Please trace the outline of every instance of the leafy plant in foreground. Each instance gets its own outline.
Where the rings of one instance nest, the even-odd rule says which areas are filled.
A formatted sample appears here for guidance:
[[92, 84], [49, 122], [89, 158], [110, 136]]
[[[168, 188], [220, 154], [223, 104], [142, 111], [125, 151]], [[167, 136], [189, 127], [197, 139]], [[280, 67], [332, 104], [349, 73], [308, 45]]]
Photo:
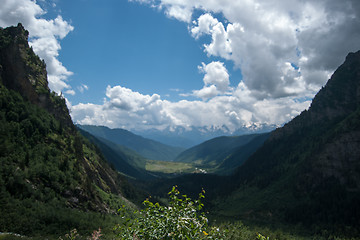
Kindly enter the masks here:
[[269, 237], [266, 237], [259, 233], [257, 236], [257, 239], [260, 240], [269, 240]]
[[125, 215], [126, 211], [123, 207], [119, 210], [125, 220], [123, 224], [117, 226], [116, 228], [119, 232], [118, 236], [122, 239], [150, 239], [224, 239], [225, 237], [224, 233], [217, 228], [209, 226], [207, 218], [202, 210], [203, 206], [200, 200], [204, 198], [204, 190], [199, 194], [199, 198], [197, 200], [193, 201], [185, 195], [181, 195], [177, 188], [173, 187], [169, 194], [168, 192], [170, 201], [168, 206], [163, 206], [158, 203], [153, 203], [147, 199], [142, 203], [146, 206], [144, 210], [136, 212], [138, 218], [126, 218]]

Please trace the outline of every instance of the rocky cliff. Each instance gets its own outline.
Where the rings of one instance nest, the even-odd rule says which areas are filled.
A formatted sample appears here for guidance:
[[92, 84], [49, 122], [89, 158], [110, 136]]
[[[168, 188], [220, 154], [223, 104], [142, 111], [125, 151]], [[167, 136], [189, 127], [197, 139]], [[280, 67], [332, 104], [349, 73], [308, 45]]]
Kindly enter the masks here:
[[72, 121], [65, 103], [65, 99], [54, 97], [58, 94], [51, 92], [48, 86], [47, 74], [45, 62], [38, 57], [29, 46], [28, 41], [28, 32], [20, 23], [15, 27], [10, 27], [0, 30], [0, 79], [5, 86], [20, 93], [21, 95], [32, 103], [45, 109], [52, 114], [65, 125], [74, 129]]

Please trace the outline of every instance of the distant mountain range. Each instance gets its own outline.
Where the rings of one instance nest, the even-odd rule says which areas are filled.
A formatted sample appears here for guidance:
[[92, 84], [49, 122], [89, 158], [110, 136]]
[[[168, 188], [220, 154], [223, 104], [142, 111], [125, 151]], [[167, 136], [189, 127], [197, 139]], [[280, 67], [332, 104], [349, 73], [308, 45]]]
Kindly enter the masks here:
[[[114, 165], [117, 170], [129, 176], [139, 179], [147, 179], [157, 177], [145, 171], [148, 160], [169, 161], [188, 163], [194, 167], [202, 171], [220, 174], [229, 174], [246, 160], [256, 149], [260, 147], [269, 135], [268, 133], [237, 136], [224, 136], [215, 138], [202, 143], [186, 150], [166, 145], [156, 141], [139, 136], [123, 129], [111, 129], [103, 126], [81, 125], [77, 125], [82, 134], [99, 147], [108, 161]], [[235, 153], [241, 152], [242, 156], [241, 159], [231, 157]]]
[[[174, 161], [192, 163], [199, 167], [212, 170], [210, 171], [216, 173], [228, 173], [232, 171], [242, 164], [253, 153], [261, 146], [268, 137], [270, 133], [265, 133], [261, 134], [255, 134], [227, 137], [228, 136], [219, 137], [211, 139], [184, 151]], [[236, 154], [236, 159], [232, 156]], [[242, 157], [239, 157], [240, 153]]]
[[112, 142], [106, 139], [100, 137], [96, 137], [85, 131], [79, 128], [80, 133], [99, 148], [106, 159], [116, 170], [130, 178], [141, 180], [147, 180], [152, 179], [157, 177], [155, 176], [145, 170], [146, 163], [146, 159], [134, 151], [126, 147]]
[[78, 125], [79, 128], [83, 130], [88, 132], [93, 135], [100, 138], [105, 139], [114, 143], [128, 148], [136, 152], [145, 158], [153, 160], [170, 161], [174, 160], [177, 155], [184, 150], [184, 148], [167, 145], [154, 140], [142, 137], [124, 129], [111, 129], [107, 127], [102, 126], [84, 125]]
[[226, 136], [236, 136], [252, 134], [269, 132], [280, 126], [265, 124], [254, 124], [249, 126], [244, 126], [234, 131], [230, 131], [226, 126], [216, 127], [215, 126], [209, 127], [194, 127], [185, 128], [180, 126], [172, 127], [165, 128], [164, 130], [153, 129], [141, 130], [130, 130], [133, 132], [144, 137], [158, 141], [169, 145], [176, 146], [184, 148], [189, 148], [202, 143], [206, 141], [217, 137]]

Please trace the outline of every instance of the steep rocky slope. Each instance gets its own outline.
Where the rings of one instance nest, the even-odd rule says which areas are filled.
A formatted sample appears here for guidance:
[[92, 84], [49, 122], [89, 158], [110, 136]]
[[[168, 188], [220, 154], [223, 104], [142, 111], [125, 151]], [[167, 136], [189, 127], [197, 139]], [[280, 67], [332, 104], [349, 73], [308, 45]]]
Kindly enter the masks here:
[[27, 43], [28, 32], [20, 25], [0, 30], [0, 179], [0, 232], [9, 231], [25, 234], [63, 232], [75, 227], [92, 227], [96, 230], [101, 224], [101, 218], [91, 220], [90, 214], [115, 212], [120, 205], [128, 202], [123, 196], [135, 196], [136, 194], [126, 180], [110, 167], [98, 149], [78, 133], [71, 120], [64, 98], [49, 90], [48, 85], [45, 64], [34, 53]]
[[27, 32], [20, 23], [17, 27], [11, 27], [1, 30], [0, 35], [0, 58], [1, 64], [0, 73], [2, 84], [9, 89], [19, 92], [22, 96], [33, 104], [45, 109], [59, 120], [66, 126], [73, 128], [73, 124], [67, 108], [63, 103], [64, 99], [58, 98], [55, 97], [55, 93], [51, 92], [48, 86], [46, 66], [44, 61], [34, 54], [33, 50], [28, 46], [28, 30]]

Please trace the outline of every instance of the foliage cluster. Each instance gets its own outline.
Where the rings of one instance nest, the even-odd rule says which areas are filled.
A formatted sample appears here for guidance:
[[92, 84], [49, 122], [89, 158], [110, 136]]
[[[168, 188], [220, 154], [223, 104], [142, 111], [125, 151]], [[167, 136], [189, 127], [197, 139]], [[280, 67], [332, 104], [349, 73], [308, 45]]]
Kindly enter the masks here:
[[168, 206], [163, 206], [158, 203], [153, 203], [147, 199], [144, 202], [145, 208], [136, 214], [138, 218], [129, 218], [124, 213], [124, 209], [120, 209], [123, 218], [126, 218], [125, 222], [117, 227], [120, 239], [205, 239], [222, 239], [226, 236], [219, 229], [208, 225], [208, 220], [203, 211], [202, 213], [203, 205], [200, 200], [204, 198], [204, 191], [199, 194], [199, 198], [197, 200], [193, 201], [185, 195], [181, 195], [177, 188], [175, 187], [168, 193], [170, 200]]
[[[324, 231], [312, 236], [302, 234], [296, 235], [283, 230], [273, 230], [266, 227], [249, 227], [240, 222], [226, 222], [219, 224], [215, 227], [210, 225], [206, 216], [203, 210], [202, 200], [204, 199], [204, 192], [200, 192], [198, 200], [193, 201], [185, 195], [181, 195], [177, 188], [173, 187], [169, 194], [169, 203], [166, 205], [155, 204], [148, 199], [144, 201], [145, 209], [133, 212], [124, 206], [119, 210], [120, 214], [119, 223], [115, 228], [116, 236], [111, 235], [111, 239], [127, 239], [131, 240], [154, 239], [169, 239], [173, 240], [190, 239], [195, 239], [254, 240], [318, 240], [357, 240], [360, 238], [343, 238], [332, 235], [328, 232]], [[108, 239], [109, 235], [102, 234], [101, 229], [93, 231], [90, 237], [80, 236], [75, 228], [65, 235], [65, 239], [77, 240], [84, 239], [100, 240], [101, 239]]]
[[[56, 192], [61, 192], [68, 188], [74, 188], [77, 184], [79, 177], [76, 169], [77, 165], [74, 159], [73, 137], [69, 135], [67, 131], [63, 131], [62, 126], [55, 118], [44, 110], [29, 103], [23, 100], [21, 96], [16, 92], [7, 90], [4, 86], [0, 86], [0, 104], [1, 108], [0, 113], [0, 155], [2, 166], [0, 170], [0, 178], [2, 189], [7, 191], [12, 195], [20, 199], [32, 196], [36, 196], [37, 200], [42, 201], [51, 200]], [[46, 197], [41, 193], [47, 192]]]
[[[67, 126], [63, 124], [45, 110], [27, 101], [17, 92], [6, 88], [0, 83], [0, 206], [0, 232], [14, 232], [27, 235], [63, 233], [69, 229], [76, 227], [83, 233], [99, 227], [110, 230], [115, 223], [113, 216], [92, 212], [100, 210], [99, 205], [106, 209], [111, 209], [115, 212], [125, 201], [113, 193], [114, 189], [107, 185], [106, 178], [111, 172], [101, 155], [99, 150]], [[113, 178], [122, 182], [123, 187], [127, 193], [131, 193], [131, 189], [113, 172]], [[97, 173], [92, 180], [88, 178], [85, 167], [89, 168], [88, 172]], [[72, 208], [82, 209], [91, 212], [83, 212]]]

